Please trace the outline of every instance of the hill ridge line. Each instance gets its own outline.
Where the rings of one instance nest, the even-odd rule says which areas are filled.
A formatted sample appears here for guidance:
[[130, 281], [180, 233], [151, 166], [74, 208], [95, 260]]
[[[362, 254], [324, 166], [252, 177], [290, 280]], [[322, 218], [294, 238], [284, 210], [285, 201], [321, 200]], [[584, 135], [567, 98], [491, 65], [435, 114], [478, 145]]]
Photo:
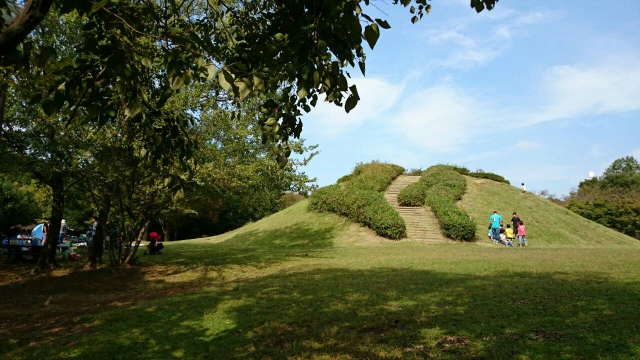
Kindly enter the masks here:
[[407, 229], [407, 239], [430, 243], [438, 243], [450, 241], [442, 235], [440, 229], [439, 225], [435, 216], [428, 207], [410, 207], [400, 206], [397, 199], [399, 192], [407, 186], [416, 182], [420, 179], [420, 176], [401, 175], [395, 179], [385, 192], [384, 197], [391, 206], [398, 211], [405, 222]]

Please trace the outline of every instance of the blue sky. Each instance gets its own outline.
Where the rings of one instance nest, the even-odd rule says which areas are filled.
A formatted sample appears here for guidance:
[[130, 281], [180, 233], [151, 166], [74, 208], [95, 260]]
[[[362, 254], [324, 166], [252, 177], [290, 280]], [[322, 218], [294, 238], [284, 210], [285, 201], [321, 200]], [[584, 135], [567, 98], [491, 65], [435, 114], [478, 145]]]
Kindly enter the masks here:
[[524, 182], [531, 191], [546, 189], [558, 195], [566, 194], [592, 171], [599, 175], [616, 158], [631, 155], [640, 158], [640, 3], [636, 0], [623, 0], [607, 2], [542, 0], [530, 1], [501, 0], [493, 11], [476, 14], [469, 6], [469, 0], [441, 0], [432, 2], [433, 10], [416, 24], [411, 25], [409, 11], [388, 1], [372, 1], [380, 10], [370, 6], [366, 11], [374, 17], [387, 18], [393, 29], [383, 31], [374, 51], [367, 52], [367, 77], [355, 76], [360, 70], [351, 71], [362, 101], [348, 114], [333, 105], [322, 103], [303, 118], [303, 136], [308, 144], [319, 144], [321, 153], [303, 170], [322, 186], [334, 183], [339, 177], [351, 172], [356, 163], [381, 160], [412, 168], [425, 168], [436, 163], [448, 163], [498, 173], [517, 185]]

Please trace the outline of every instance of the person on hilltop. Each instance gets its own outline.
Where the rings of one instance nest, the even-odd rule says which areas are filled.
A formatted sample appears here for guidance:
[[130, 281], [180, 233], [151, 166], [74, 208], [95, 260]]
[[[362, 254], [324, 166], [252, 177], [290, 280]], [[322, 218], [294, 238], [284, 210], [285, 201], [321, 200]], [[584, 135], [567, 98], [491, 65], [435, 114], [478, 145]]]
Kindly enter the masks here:
[[523, 193], [527, 192], [526, 191], [526, 187], [524, 183], [521, 183], [522, 194]]
[[497, 242], [500, 242], [500, 228], [502, 221], [502, 217], [498, 214], [497, 210], [493, 210], [493, 215], [491, 215], [489, 219], [491, 224], [491, 228], [493, 236], [493, 240]]
[[518, 247], [525, 246], [523, 247], [528, 247], [527, 243], [526, 234], [526, 230], [523, 222], [520, 222], [520, 224], [518, 228]]

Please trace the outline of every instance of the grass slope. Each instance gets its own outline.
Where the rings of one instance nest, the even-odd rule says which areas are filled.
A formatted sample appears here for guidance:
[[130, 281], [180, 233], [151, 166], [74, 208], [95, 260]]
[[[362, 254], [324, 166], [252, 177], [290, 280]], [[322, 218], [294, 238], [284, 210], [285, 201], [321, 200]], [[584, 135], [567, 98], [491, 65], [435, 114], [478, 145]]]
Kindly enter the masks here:
[[540, 247], [607, 247], [630, 246], [640, 247], [640, 241], [586, 219], [557, 204], [530, 193], [522, 193], [520, 189], [506, 184], [484, 179], [467, 177], [467, 192], [458, 205], [469, 213], [478, 223], [478, 229], [476, 233], [476, 240], [483, 244], [492, 244], [486, 235], [490, 217], [494, 209], [503, 217], [505, 225], [509, 224], [513, 212], [517, 212], [526, 225], [529, 246]]
[[[640, 358], [639, 317], [640, 309], [640, 249], [632, 244], [601, 248], [552, 248], [532, 235], [532, 248], [512, 249], [468, 243], [448, 243], [432, 245], [408, 241], [388, 241], [335, 215], [309, 213], [305, 201], [270, 217], [219, 237], [167, 244], [162, 255], [142, 257], [142, 266], [112, 274], [108, 269], [85, 271], [76, 263], [64, 263], [65, 269], [37, 277], [28, 276], [29, 264], [2, 264], [0, 273], [0, 358], [7, 359], [308, 359], [461, 359]], [[526, 220], [533, 215], [518, 209]]]

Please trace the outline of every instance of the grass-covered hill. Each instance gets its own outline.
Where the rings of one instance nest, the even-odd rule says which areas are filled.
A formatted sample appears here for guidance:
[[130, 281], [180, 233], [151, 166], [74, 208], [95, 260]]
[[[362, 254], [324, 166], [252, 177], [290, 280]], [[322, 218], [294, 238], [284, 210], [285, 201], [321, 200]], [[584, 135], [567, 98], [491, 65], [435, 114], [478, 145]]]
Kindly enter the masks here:
[[[335, 214], [310, 211], [305, 200], [269, 217], [226, 234], [210, 238], [167, 243], [162, 255], [142, 256], [139, 266], [113, 272], [106, 268], [88, 271], [79, 263], [64, 263], [62, 269], [46, 275], [30, 276], [30, 264], [1, 264], [0, 278], [0, 359], [401, 359], [543, 359], [570, 358], [631, 359], [640, 357], [638, 322], [640, 290], [640, 245], [630, 239], [580, 218], [546, 200], [493, 181], [468, 178], [467, 193], [458, 204], [480, 222], [478, 242], [445, 242], [434, 244], [410, 240], [395, 241], [377, 236], [375, 232]], [[530, 248], [511, 248], [492, 245], [484, 236], [484, 220], [494, 208], [505, 214], [518, 211], [529, 228]], [[552, 230], [546, 223], [576, 223], [575, 228]]]
[[509, 223], [513, 212], [516, 212], [525, 223], [529, 245], [537, 247], [579, 247], [640, 246], [640, 241], [586, 219], [557, 204], [528, 192], [524, 193], [519, 189], [504, 183], [489, 180], [467, 177], [467, 191], [463, 198], [458, 205], [467, 211], [478, 223], [476, 238], [478, 242], [491, 244], [487, 236], [487, 229], [492, 212], [496, 209], [503, 218], [505, 225]]

